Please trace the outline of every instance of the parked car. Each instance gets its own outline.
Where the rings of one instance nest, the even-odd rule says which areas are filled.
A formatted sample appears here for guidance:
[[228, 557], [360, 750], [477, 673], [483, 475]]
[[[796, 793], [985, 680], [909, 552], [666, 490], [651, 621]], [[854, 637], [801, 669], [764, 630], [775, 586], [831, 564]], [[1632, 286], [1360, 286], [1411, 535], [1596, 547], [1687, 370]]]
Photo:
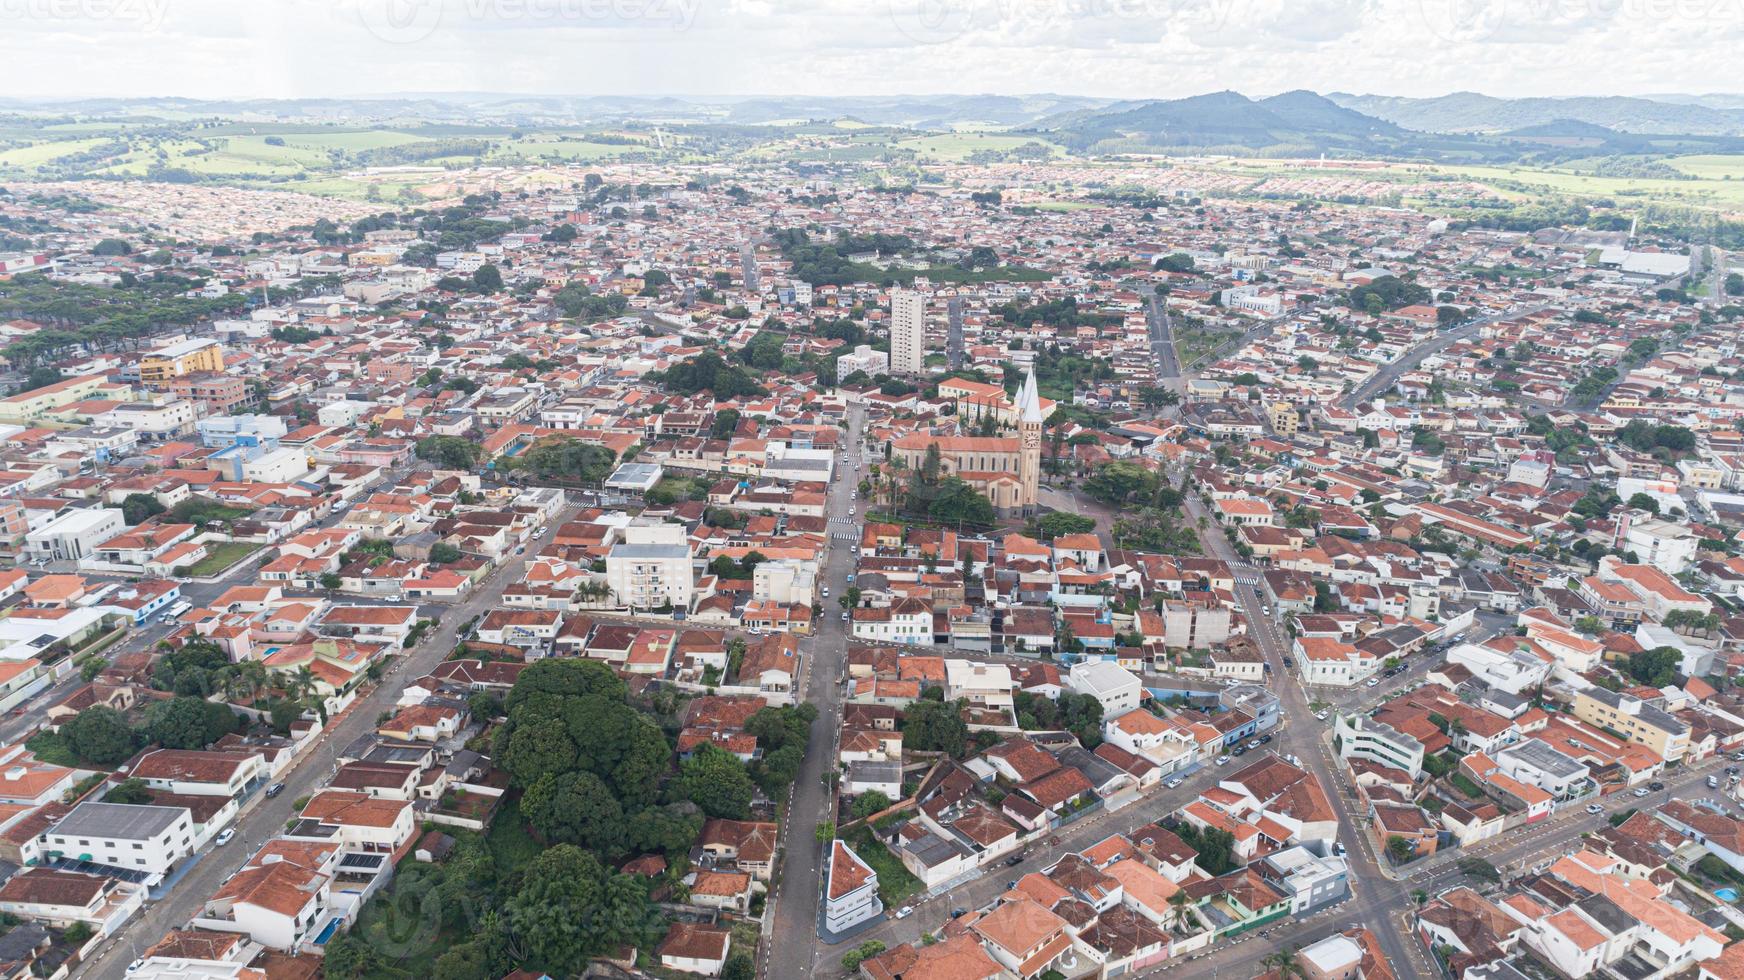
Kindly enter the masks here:
[[215, 845], [222, 846], [230, 842], [235, 837], [235, 830], [232, 828], [225, 828], [215, 839]]
[[1324, 721], [1328, 719], [1329, 715], [1328, 711], [1324, 710], [1315, 713], [1315, 717], [1319, 720]]
[[904, 918], [912, 914], [913, 910], [912, 906], [903, 906], [898, 908], [894, 916], [899, 919]]
[[1588, 805], [1584, 808], [1586, 813], [1596, 815], [1604, 812], [1603, 807], [1595, 803], [1593, 803]]
[[1706, 784], [1708, 788], [1716, 788], [1720, 785], [1718, 779], [1712, 775], [1706, 776]]
[[1379, 679], [1371, 678], [1365, 682], [1365, 687], [1373, 688], [1379, 685]]
[[1633, 795], [1638, 798], [1649, 796], [1649, 790], [1639, 787], [1632, 791]]
[[1216, 763], [1217, 766], [1222, 766], [1226, 765], [1232, 761], [1232, 757], [1229, 755], [1223, 755], [1217, 758]]
[[1022, 854], [1014, 854], [1005, 859], [1004, 864], [1009, 867], [1012, 867], [1022, 863], [1025, 858]]
[[1268, 744], [1273, 741], [1273, 735], [1268, 733], [1260, 736], [1258, 740], [1259, 744]]
[[951, 910], [950, 914], [950, 918], [957, 919], [967, 914], [967, 909], [960, 907], [956, 907]]
[[1663, 791], [1665, 788], [1665, 784], [1660, 781], [1653, 781], [1649, 783], [1647, 788], [1651, 791], [1656, 792]]
[[1184, 781], [1184, 776], [1172, 776], [1165, 781], [1165, 786], [1171, 789], [1179, 787]]
[[283, 792], [286, 787], [283, 782], [275, 782], [267, 787], [264, 795], [268, 798], [273, 798]]

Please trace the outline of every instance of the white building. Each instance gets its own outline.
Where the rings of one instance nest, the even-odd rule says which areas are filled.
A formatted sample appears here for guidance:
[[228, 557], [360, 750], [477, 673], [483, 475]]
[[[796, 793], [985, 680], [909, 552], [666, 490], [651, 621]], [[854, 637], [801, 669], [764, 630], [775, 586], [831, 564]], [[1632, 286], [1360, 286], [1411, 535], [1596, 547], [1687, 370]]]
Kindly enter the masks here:
[[945, 663], [945, 701], [963, 699], [973, 706], [1009, 711], [1014, 706], [1013, 683], [1010, 667], [1000, 664], [989, 664], [949, 658]]
[[1533, 655], [1518, 651], [1505, 652], [1486, 645], [1463, 643], [1455, 646], [1447, 654], [1448, 662], [1464, 666], [1478, 679], [1488, 686], [1516, 695], [1538, 687], [1548, 679], [1553, 665]]
[[27, 533], [25, 539], [25, 554], [31, 558], [55, 560], [75, 560], [85, 558], [93, 552], [98, 544], [113, 537], [126, 527], [121, 509], [99, 508], [74, 509], [60, 515], [40, 528]]
[[192, 815], [188, 808], [84, 801], [42, 835], [44, 855], [109, 866], [141, 874], [148, 885], [160, 881], [191, 853], [194, 836]]
[[884, 909], [878, 896], [878, 880], [875, 871], [863, 861], [843, 841], [835, 840], [832, 845], [825, 900], [825, 926], [831, 932], [837, 933], [881, 914]]
[[857, 372], [863, 372], [871, 378], [890, 374], [890, 355], [863, 344], [857, 346], [853, 352], [842, 355], [837, 362], [837, 383]]
[[891, 334], [889, 368], [893, 374], [914, 376], [924, 373], [926, 350], [925, 321], [925, 296], [916, 290], [895, 289], [891, 293]]
[[684, 526], [675, 524], [632, 525], [625, 528], [623, 541], [613, 546], [606, 560], [607, 583], [619, 603], [635, 609], [645, 610], [668, 606], [675, 610], [690, 610], [694, 594], [691, 553]]
[[1139, 707], [1142, 688], [1138, 677], [1115, 663], [1104, 661], [1089, 661], [1073, 665], [1066, 681], [1074, 691], [1094, 697], [1103, 705], [1103, 719], [1116, 718]]
[[1334, 721], [1334, 746], [1340, 758], [1347, 761], [1354, 758], [1361, 759], [1406, 772], [1414, 779], [1421, 775], [1424, 750], [1422, 744], [1415, 738], [1362, 714], [1340, 715]]

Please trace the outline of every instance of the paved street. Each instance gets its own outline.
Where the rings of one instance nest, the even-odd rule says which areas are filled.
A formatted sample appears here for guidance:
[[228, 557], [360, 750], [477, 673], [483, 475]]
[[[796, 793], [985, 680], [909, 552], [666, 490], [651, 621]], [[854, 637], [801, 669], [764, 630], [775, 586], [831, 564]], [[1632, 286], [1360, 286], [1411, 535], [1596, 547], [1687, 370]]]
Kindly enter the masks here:
[[[764, 927], [759, 975], [766, 977], [808, 977], [816, 975], [819, 960], [827, 964], [838, 956], [817, 939], [820, 892], [826, 865], [824, 847], [813, 838], [816, 823], [833, 818], [834, 785], [825, 778], [834, 769], [841, 718], [842, 681], [846, 672], [847, 635], [837, 600], [854, 568], [854, 559], [847, 542], [831, 542], [819, 583], [832, 589], [813, 636], [801, 642], [804, 657], [798, 699], [814, 705], [819, 712], [799, 775], [795, 778], [782, 831], [784, 848]], [[849, 496], [865, 472], [864, 464], [831, 483], [826, 510], [828, 518], [847, 518], [855, 504]], [[847, 443], [850, 459], [862, 459], [858, 449], [864, 411], [856, 404], [850, 407]]]
[[[526, 557], [510, 559], [462, 602], [450, 608], [437, 627], [429, 631], [414, 650], [396, 660], [379, 685], [340, 716], [332, 720], [325, 734], [279, 779], [287, 786], [279, 796], [268, 800], [257, 788], [234, 827], [237, 839], [223, 848], [208, 848], [203, 857], [165, 896], [118, 934], [74, 975], [103, 980], [122, 975], [124, 967], [170, 930], [186, 923], [229, 876], [266, 840], [283, 829], [293, 812], [293, 801], [318, 791], [328, 778], [338, 749], [374, 729], [378, 715], [394, 706], [407, 680], [425, 675], [446, 658], [458, 641], [457, 632], [464, 623], [494, 607], [505, 588], [519, 579]], [[526, 555], [536, 554], [556, 533], [558, 527], [576, 511], [568, 506], [541, 538], [527, 545]]]

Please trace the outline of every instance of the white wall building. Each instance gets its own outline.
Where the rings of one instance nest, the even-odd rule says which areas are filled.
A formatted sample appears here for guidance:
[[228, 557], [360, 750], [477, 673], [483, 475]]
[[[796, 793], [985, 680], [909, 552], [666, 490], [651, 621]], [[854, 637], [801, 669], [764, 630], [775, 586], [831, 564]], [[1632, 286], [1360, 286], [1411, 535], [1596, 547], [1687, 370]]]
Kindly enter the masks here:
[[919, 375], [924, 373], [926, 349], [925, 324], [925, 296], [916, 290], [894, 289], [891, 293], [891, 336], [889, 366], [891, 372], [900, 375]]

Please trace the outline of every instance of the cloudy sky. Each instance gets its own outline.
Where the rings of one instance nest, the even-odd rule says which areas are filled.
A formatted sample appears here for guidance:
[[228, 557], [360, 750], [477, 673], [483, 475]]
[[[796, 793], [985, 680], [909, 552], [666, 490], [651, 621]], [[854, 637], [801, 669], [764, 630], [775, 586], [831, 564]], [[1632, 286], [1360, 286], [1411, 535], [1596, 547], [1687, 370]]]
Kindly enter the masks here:
[[1227, 88], [1259, 96], [1297, 88], [1423, 96], [1467, 89], [1505, 96], [1737, 91], [1744, 88], [1736, 54], [1744, 37], [1744, 0], [0, 0], [0, 91], [16, 96], [173, 95], [200, 97], [366, 96], [408, 92], [515, 92], [563, 94], [739, 94], [1062, 93], [1119, 97], [1176, 97]]

